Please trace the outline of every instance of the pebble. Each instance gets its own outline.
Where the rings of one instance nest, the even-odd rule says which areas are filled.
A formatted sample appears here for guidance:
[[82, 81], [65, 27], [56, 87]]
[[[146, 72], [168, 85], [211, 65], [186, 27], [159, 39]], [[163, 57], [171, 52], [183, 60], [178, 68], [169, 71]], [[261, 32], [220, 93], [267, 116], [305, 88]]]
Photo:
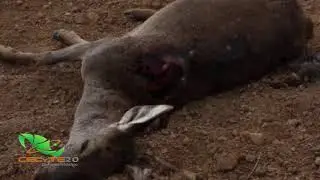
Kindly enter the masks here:
[[262, 145], [264, 142], [264, 135], [261, 133], [248, 133], [248, 135], [250, 139], [254, 144], [258, 145]]
[[75, 16], [74, 20], [76, 24], [83, 24], [87, 21], [85, 19], [82, 15], [79, 15]]
[[239, 133], [235, 128], [232, 132], [233, 137], [234, 136], [238, 136], [239, 134]]
[[221, 154], [221, 155], [217, 157], [217, 167], [219, 171], [228, 171], [232, 170], [238, 165], [239, 157], [234, 154], [230, 154], [232, 153], [228, 154]]
[[38, 18], [43, 18], [44, 16], [45, 15], [41, 12], [40, 12], [38, 13], [37, 14]]
[[299, 126], [301, 124], [301, 120], [295, 119], [289, 119], [287, 122], [288, 125], [295, 127]]
[[23, 1], [21, 0], [17, 0], [16, 2], [18, 6], [22, 5], [23, 3]]
[[288, 167], [287, 170], [289, 172], [292, 174], [296, 174], [300, 171], [296, 168], [298, 167]]
[[227, 137], [223, 136], [221, 136], [216, 139], [219, 141], [227, 141], [228, 140]]
[[49, 1], [48, 4], [44, 5], [43, 4], [43, 9], [48, 9], [52, 4], [53, 3]]
[[254, 173], [256, 176], [264, 176], [266, 174], [267, 170], [265, 167], [257, 167]]
[[96, 23], [99, 19], [99, 15], [96, 13], [92, 11], [89, 11], [86, 15], [86, 16], [90, 22], [88, 23]]
[[249, 154], [245, 156], [245, 160], [249, 162], [254, 162], [256, 160], [256, 156], [254, 155]]
[[183, 141], [181, 142], [185, 145], [189, 144], [190, 140], [188, 137], [184, 137]]
[[59, 100], [55, 100], [51, 103], [54, 104], [58, 104], [60, 101]]
[[315, 162], [316, 165], [319, 166], [320, 166], [320, 157], [316, 157]]
[[315, 147], [310, 150], [315, 154], [315, 156], [319, 156], [320, 158], [320, 145], [319, 145]]

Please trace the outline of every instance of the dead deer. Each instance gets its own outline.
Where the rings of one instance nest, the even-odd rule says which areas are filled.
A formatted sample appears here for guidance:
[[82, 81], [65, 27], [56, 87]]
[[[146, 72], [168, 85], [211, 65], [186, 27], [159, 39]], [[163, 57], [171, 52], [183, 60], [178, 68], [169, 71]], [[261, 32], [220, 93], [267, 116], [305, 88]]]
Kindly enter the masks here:
[[[65, 61], [82, 60], [81, 73], [84, 85], [82, 96], [75, 113], [74, 122], [63, 156], [76, 156], [81, 158], [79, 164], [76, 168], [60, 167], [51, 167], [41, 168], [36, 174], [35, 180], [98, 179], [111, 175], [118, 167], [130, 161], [132, 156], [133, 144], [132, 138], [137, 130], [143, 128], [152, 120], [163, 114], [172, 110], [173, 106], [183, 104], [188, 101], [206, 96], [212, 92], [230, 88], [258, 79], [275, 68], [300, 56], [303, 52], [308, 41], [312, 36], [312, 23], [303, 13], [295, 0], [176, 0], [155, 13], [151, 10], [139, 10], [127, 11], [126, 14], [146, 21], [131, 31], [120, 37], [110, 37], [91, 42], [86, 41], [75, 33], [64, 30], [56, 31], [54, 38], [70, 46], [61, 50], [38, 53], [31, 53], [21, 52], [8, 47], [0, 46], [0, 60], [22, 64], [38, 64], [47, 65]], [[137, 104], [150, 104], [150, 106], [137, 106], [129, 110], [122, 118], [122, 113]], [[160, 103], [170, 105], [151, 105]]]

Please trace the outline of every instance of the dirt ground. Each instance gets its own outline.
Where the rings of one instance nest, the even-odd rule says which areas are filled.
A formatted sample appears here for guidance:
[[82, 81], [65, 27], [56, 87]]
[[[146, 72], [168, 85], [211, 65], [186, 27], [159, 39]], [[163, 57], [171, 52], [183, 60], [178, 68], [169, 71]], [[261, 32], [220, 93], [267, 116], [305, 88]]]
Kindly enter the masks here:
[[[152, 156], [158, 156], [176, 166], [202, 175], [205, 179], [230, 180], [258, 179], [265, 180], [305, 180], [320, 179], [320, 107], [320, 89], [318, 84], [310, 84], [306, 87], [274, 89], [261, 81], [256, 83], [195, 102], [189, 104], [171, 117], [168, 128], [139, 139], [145, 153]], [[35, 167], [17, 162], [17, 158], [25, 153], [18, 143], [17, 134], [21, 132], [36, 132], [49, 138], [67, 140], [69, 129], [72, 123], [75, 106], [80, 97], [82, 86], [79, 69], [79, 63], [70, 63], [38, 68], [16, 66], [0, 63], [0, 180], [29, 180]], [[139, 0], [0, 0], [0, 43], [9, 46], [16, 47], [22, 50], [40, 51], [59, 48], [59, 44], [50, 39], [53, 31], [62, 28], [74, 30], [86, 39], [93, 40], [109, 35], [119, 35], [130, 30], [138, 24], [124, 17], [122, 12], [127, 8], [140, 7], [158, 8], [164, 5], [165, 1]], [[320, 0], [301, 0], [302, 5], [315, 24], [315, 36], [311, 44], [313, 50], [320, 50]], [[164, 171], [157, 174], [168, 179], [178, 179], [177, 175], [170, 176]], [[162, 169], [153, 162], [154, 169]]]

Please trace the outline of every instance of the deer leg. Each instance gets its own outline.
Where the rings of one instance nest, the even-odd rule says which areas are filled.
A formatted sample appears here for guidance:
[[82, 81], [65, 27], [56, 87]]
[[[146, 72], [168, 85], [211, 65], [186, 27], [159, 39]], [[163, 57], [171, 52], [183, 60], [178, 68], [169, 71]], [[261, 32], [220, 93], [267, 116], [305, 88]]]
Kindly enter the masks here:
[[64, 29], [62, 29], [55, 31], [53, 34], [53, 39], [58, 41], [64, 44], [65, 45], [69, 46], [75, 44], [83, 43], [87, 43], [89, 42], [81, 38], [78, 34], [73, 31], [69, 31]]
[[11, 47], [7, 47], [0, 44], [0, 61], [3, 61], [9, 63], [25, 65], [35, 64], [40, 65], [46, 65], [55, 64], [61, 62], [81, 60], [82, 55], [84, 55], [87, 50], [95, 47], [101, 44], [110, 42], [114, 37], [108, 37], [104, 38], [94, 41], [90, 42], [83, 39], [73, 31], [69, 31], [61, 29], [57, 31], [53, 34], [53, 38], [63, 43], [64, 44], [69, 46], [65, 48], [53, 51], [48, 51], [36, 53], [19, 51]]
[[53, 33], [53, 39], [57, 40], [64, 44], [70, 46], [68, 47], [54, 51], [49, 51], [37, 53], [27, 52], [22, 52], [10, 47], [6, 47], [0, 44], [0, 60], [10, 63], [22, 64], [26, 65], [29, 64], [33, 64], [46, 65], [58, 63], [64, 61], [79, 60], [81, 55], [89, 48], [91, 47], [91, 43], [83, 39], [77, 34], [73, 31], [69, 31], [64, 29], [60, 29]]
[[128, 17], [129, 18], [139, 21], [144, 21], [146, 20], [153, 15], [156, 11], [157, 10], [151, 9], [144, 9], [137, 8], [133, 9], [129, 9], [124, 12], [124, 15]]
[[87, 49], [91, 47], [92, 43], [78, 43], [80, 44], [75, 44], [66, 48], [54, 51], [49, 51], [37, 53], [27, 52], [22, 52], [10, 47], [6, 47], [2, 45], [0, 45], [0, 61], [5, 61], [3, 62], [25, 65], [33, 64], [44, 65], [54, 64], [65, 61], [69, 61], [80, 60], [81, 57]]

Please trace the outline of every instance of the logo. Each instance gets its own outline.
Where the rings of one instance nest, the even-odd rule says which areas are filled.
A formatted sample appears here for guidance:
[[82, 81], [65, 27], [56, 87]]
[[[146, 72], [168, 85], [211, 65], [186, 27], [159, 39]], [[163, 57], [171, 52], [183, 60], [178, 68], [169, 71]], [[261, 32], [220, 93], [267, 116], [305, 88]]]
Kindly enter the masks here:
[[[44, 155], [50, 156], [57, 157], [61, 156], [64, 151], [64, 147], [60, 149], [56, 150], [53, 149], [61, 144], [61, 141], [59, 140], [53, 140], [51, 145], [51, 141], [48, 139], [40, 135], [33, 134], [27, 133], [23, 133], [18, 136], [19, 141], [21, 145], [26, 151], [26, 153], [30, 155], [38, 152]], [[26, 145], [26, 140], [31, 144], [31, 148], [27, 150]]]
[[18, 158], [18, 162], [23, 163], [42, 163], [42, 165], [57, 165], [76, 166], [76, 164], [79, 160], [79, 158], [77, 157], [63, 157], [62, 155], [64, 151], [64, 147], [59, 147], [62, 145], [60, 140], [50, 140], [40, 135], [28, 133], [22, 133], [18, 135], [18, 139], [20, 144], [26, 152], [26, 155]]

